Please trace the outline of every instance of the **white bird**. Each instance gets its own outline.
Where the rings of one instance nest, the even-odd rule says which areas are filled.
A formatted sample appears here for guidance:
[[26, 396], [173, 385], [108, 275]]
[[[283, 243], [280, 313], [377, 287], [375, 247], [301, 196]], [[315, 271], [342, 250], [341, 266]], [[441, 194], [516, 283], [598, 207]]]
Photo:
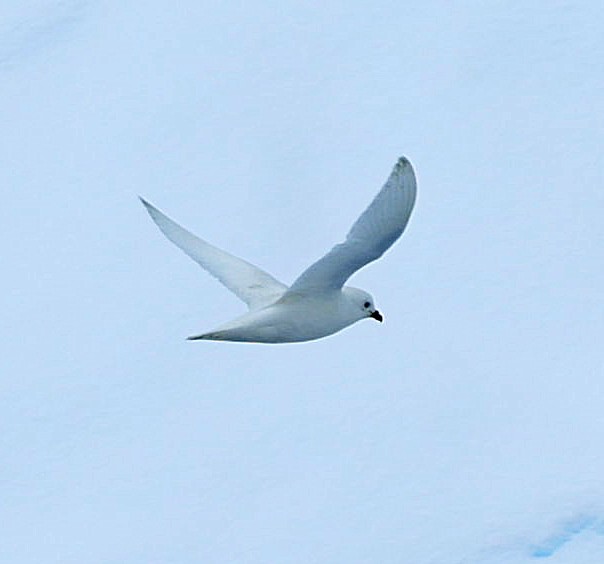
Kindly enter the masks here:
[[200, 239], [173, 221], [148, 202], [140, 198], [151, 217], [166, 237], [247, 304], [249, 312], [208, 332], [190, 337], [189, 340], [207, 340], [264, 343], [285, 343], [315, 340], [332, 334], [364, 318], [372, 318], [380, 322], [384, 319], [375, 307], [373, 298], [365, 291], [344, 285], [347, 279], [359, 269], [382, 256], [402, 234], [409, 220], [416, 199], [416, 178], [411, 164], [405, 157], [401, 157], [381, 190], [351, 228], [344, 242], [336, 245], [325, 255], [305, 270], [289, 288], [259, 268]]

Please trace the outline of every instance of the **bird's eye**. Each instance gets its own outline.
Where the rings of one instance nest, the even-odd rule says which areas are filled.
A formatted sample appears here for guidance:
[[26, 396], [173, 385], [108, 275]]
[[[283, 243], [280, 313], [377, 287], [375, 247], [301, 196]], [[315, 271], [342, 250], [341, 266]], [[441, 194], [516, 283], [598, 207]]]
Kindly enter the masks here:
[[365, 302], [364, 304], [364, 308], [366, 308], [370, 307], [371, 303], [370, 305], [370, 302]]

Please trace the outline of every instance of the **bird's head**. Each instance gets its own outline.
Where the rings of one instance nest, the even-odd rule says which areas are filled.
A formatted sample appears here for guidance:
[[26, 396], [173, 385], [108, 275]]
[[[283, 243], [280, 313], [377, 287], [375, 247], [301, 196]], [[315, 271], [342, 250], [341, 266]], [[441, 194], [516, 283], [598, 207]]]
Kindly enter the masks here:
[[346, 286], [342, 290], [343, 294], [347, 297], [352, 306], [358, 311], [359, 319], [366, 317], [370, 317], [382, 323], [383, 318], [379, 311], [375, 307], [373, 297], [368, 293], [360, 289]]

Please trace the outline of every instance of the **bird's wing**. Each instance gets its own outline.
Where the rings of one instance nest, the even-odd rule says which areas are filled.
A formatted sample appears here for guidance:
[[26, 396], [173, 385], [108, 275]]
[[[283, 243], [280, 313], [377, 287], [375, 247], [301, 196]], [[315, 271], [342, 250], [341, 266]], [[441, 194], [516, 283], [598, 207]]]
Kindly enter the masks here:
[[258, 309], [275, 302], [286, 291], [287, 287], [259, 268], [241, 259], [231, 255], [204, 241], [191, 233], [173, 221], [144, 199], [140, 198], [152, 219], [167, 238], [248, 305], [249, 309]]
[[379, 258], [402, 234], [409, 220], [416, 199], [416, 178], [411, 164], [405, 157], [401, 157], [396, 164], [388, 180], [369, 206], [356, 221], [350, 230], [344, 242], [335, 246], [324, 256], [304, 271], [290, 288], [289, 292], [303, 292], [313, 289], [339, 289], [353, 273], [367, 264]]

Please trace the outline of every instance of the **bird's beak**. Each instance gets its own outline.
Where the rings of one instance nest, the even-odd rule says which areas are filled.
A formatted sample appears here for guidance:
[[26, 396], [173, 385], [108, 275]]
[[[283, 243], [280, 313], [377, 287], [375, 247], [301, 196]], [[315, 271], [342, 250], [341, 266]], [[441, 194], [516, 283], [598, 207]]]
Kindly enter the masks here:
[[380, 322], [383, 322], [383, 318], [379, 311], [375, 310], [370, 316], [372, 318]]

